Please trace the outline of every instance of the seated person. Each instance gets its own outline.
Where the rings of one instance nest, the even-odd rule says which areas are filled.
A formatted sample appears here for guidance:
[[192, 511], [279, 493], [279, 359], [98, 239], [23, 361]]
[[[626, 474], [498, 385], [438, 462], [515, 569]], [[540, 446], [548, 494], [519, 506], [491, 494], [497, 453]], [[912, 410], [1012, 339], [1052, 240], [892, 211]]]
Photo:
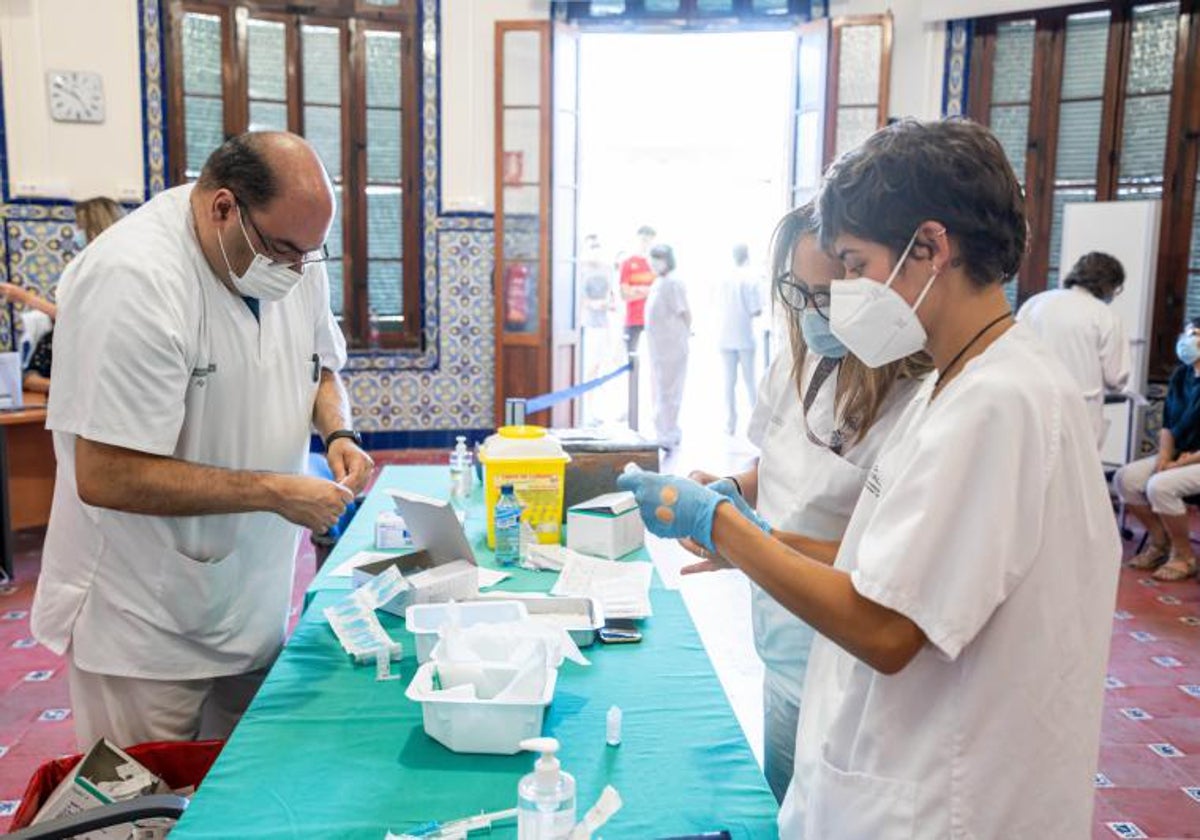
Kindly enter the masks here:
[[[73, 242], [76, 254], [124, 215], [122, 208], [113, 200], [103, 197], [97, 197], [75, 204], [76, 232]], [[49, 393], [53, 333], [52, 329], [38, 339], [25, 371], [22, 385], [26, 390], [43, 393]], [[58, 308], [55, 303], [39, 296], [36, 292], [10, 283], [0, 283], [0, 300], [15, 302], [29, 308], [39, 310], [55, 320]]]
[[1171, 375], [1164, 411], [1158, 454], [1129, 463], [1117, 472], [1113, 483], [1127, 510], [1145, 526], [1148, 536], [1148, 545], [1133, 558], [1130, 565], [1136, 569], [1155, 569], [1153, 577], [1162, 581], [1182, 581], [1196, 572], [1196, 560], [1190, 544], [1187, 510], [1183, 498], [1200, 492], [1200, 317], [1189, 322], [1177, 342], [1176, 351], [1181, 363]]
[[[33, 351], [25, 367], [23, 386], [25, 390], [48, 394], [51, 359], [51, 346], [53, 330], [51, 329], [37, 338]], [[33, 291], [11, 283], [0, 283], [0, 301], [17, 303], [29, 309], [41, 312], [53, 320], [57, 314], [56, 304], [40, 296]]]

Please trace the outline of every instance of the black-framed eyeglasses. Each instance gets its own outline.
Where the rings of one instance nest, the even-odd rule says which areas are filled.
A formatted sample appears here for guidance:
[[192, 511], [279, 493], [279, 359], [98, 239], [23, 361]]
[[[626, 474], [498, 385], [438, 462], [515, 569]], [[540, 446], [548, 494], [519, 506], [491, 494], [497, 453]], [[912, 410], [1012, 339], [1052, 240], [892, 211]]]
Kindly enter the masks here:
[[328, 261], [330, 257], [328, 246], [324, 243], [318, 251], [304, 253], [278, 248], [273, 241], [264, 235], [254, 222], [248, 207], [239, 200], [238, 205], [242, 215], [268, 252], [267, 256], [273, 264], [302, 269], [306, 266]]
[[775, 278], [775, 285], [780, 299], [789, 309], [797, 313], [801, 313], [811, 307], [825, 320], [829, 320], [831, 295], [828, 286], [810, 287], [806, 282], [799, 280], [789, 271]]

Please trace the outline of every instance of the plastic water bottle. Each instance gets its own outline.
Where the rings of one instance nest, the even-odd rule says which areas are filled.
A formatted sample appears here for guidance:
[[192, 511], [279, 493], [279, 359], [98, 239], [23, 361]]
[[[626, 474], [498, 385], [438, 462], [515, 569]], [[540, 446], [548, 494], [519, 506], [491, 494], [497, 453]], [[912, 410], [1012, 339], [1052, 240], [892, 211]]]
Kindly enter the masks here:
[[520, 560], [520, 523], [522, 508], [513, 491], [512, 484], [504, 484], [494, 509], [495, 557], [498, 564], [505, 566], [515, 565]]

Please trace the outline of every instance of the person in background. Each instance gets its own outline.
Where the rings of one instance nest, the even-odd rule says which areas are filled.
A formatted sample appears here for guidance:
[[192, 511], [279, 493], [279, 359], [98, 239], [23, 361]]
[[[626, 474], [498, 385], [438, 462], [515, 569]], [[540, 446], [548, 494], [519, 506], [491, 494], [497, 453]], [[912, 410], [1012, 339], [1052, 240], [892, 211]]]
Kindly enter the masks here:
[[754, 319], [761, 315], [762, 305], [757, 280], [749, 268], [749, 250], [745, 244], [736, 244], [733, 249], [734, 270], [722, 281], [719, 291], [719, 302], [721, 322], [718, 345], [723, 359], [725, 372], [726, 434], [733, 435], [736, 431], [737, 422], [736, 399], [736, 386], [739, 366], [741, 371], [746, 391], [752, 411], [755, 404], [756, 391]]
[[1188, 513], [1184, 498], [1200, 493], [1200, 317], [1189, 322], [1177, 340], [1176, 351], [1180, 363], [1173, 372], [1169, 381], [1157, 454], [1129, 463], [1116, 472], [1114, 484], [1127, 509], [1145, 526], [1148, 543], [1133, 559], [1129, 565], [1140, 570], [1154, 569], [1153, 577], [1162, 581], [1181, 581], [1195, 574], [1197, 563], [1190, 541]]
[[[334, 524], [370, 477], [372, 462], [352, 428], [349, 401], [337, 373], [346, 357], [343, 337], [330, 309], [324, 245], [335, 211], [333, 188], [316, 152], [303, 138], [283, 132], [253, 132], [229, 139], [209, 156], [196, 182], [163, 191], [89, 245], [68, 267], [61, 280], [55, 383], [48, 402], [47, 428], [53, 432], [57, 467], [55, 493], [32, 611], [32, 635], [58, 655], [65, 655], [77, 741], [84, 751], [102, 736], [121, 746], [148, 741], [227, 737], [283, 644], [287, 623], [297, 544], [303, 527], [321, 534]], [[322, 437], [334, 481], [304, 475], [313, 430]]]
[[678, 421], [686, 378], [692, 317], [684, 283], [674, 275], [676, 264], [673, 248], [660, 244], [650, 249], [649, 260], [656, 277], [647, 299], [645, 317], [650, 363], [655, 427], [659, 445], [669, 450], [679, 446], [682, 436]]
[[96, 197], [75, 204], [76, 231], [74, 241], [77, 251], [82, 251], [85, 246], [96, 239], [104, 231], [124, 216], [124, 212], [120, 205], [111, 199], [104, 197]]
[[645, 307], [652, 286], [655, 281], [656, 275], [647, 259], [656, 236], [655, 230], [648, 226], [641, 226], [637, 232], [637, 247], [634, 253], [620, 262], [619, 269], [619, 290], [621, 298], [626, 302], [625, 333], [627, 352], [631, 354], [637, 350], [640, 337], [646, 325]]
[[[76, 227], [73, 238], [76, 253], [80, 252], [93, 240], [125, 214], [118, 203], [106, 197], [96, 197], [75, 204]], [[48, 330], [43, 331], [33, 343], [33, 349], [26, 366], [23, 381], [25, 390], [43, 393], [49, 393], [52, 362], [53, 325]], [[8, 283], [0, 283], [0, 297], [23, 305], [28, 308], [44, 313], [52, 322], [57, 316], [57, 307], [55, 303], [38, 295], [31, 290]]]
[[1105, 392], [1120, 392], [1127, 385], [1132, 368], [1131, 350], [1119, 316], [1110, 305], [1123, 288], [1125, 273], [1121, 263], [1109, 254], [1092, 252], [1080, 258], [1070, 270], [1061, 289], [1047, 290], [1029, 298], [1017, 313], [1017, 320], [1031, 328], [1065, 365], [1079, 385], [1091, 417], [1098, 445], [1102, 445], [1107, 430], [1103, 415]]
[[745, 503], [684, 478], [632, 471], [617, 478], [618, 488], [633, 491], [646, 527], [661, 538], [688, 537], [743, 570], [782, 604], [817, 630], [804, 688], [793, 778], [779, 815], [779, 836], [793, 840], [882, 840], [886, 838], [1085, 838], [1091, 831], [1102, 710], [1121, 547], [1086, 408], [1073, 380], [1029, 329], [1014, 323], [1003, 287], [1020, 267], [1026, 236], [1023, 193], [1002, 146], [986, 127], [962, 119], [922, 123], [905, 119], [882, 129], [833, 163], [820, 196], [821, 237], [841, 261], [845, 275], [831, 284], [830, 330], [862, 362], [876, 368], [925, 348], [937, 368], [908, 403], [875, 461], [841, 542], [799, 550], [780, 541]]
[[[581, 311], [580, 318], [584, 373], [584, 380], [592, 380], [616, 366], [616, 349], [613, 342], [612, 317], [616, 307], [616, 297], [614, 293], [612, 263], [604, 256], [598, 236], [594, 233], [584, 236], [584, 246], [580, 258]], [[604, 403], [607, 389], [603, 388], [584, 395], [585, 418], [588, 423], [599, 423], [597, 409]]]
[[598, 238], [594, 233], [584, 237], [584, 248], [580, 257], [581, 311], [580, 323], [583, 330], [585, 370], [585, 379], [590, 379], [599, 372], [601, 367], [610, 361], [609, 342], [611, 314], [615, 308], [615, 296], [613, 288], [611, 264], [605, 258]]
[[[815, 205], [809, 204], [785, 215], [772, 238], [772, 272], [775, 296], [787, 321], [791, 351], [777, 354], [765, 375], [747, 433], [762, 455], [750, 469], [724, 480], [706, 472], [692, 472], [691, 479], [741, 495], [774, 529], [773, 536], [803, 548], [805, 539], [840, 542], [873, 463], [898, 417], [931, 367], [923, 352], [873, 370], [852, 355], [829, 330], [830, 282], [842, 273], [840, 265], [820, 244]], [[751, 582], [751, 615], [755, 647], [765, 666], [763, 688], [764, 732], [764, 773], [777, 799], [782, 802], [792, 776], [797, 725], [813, 629], [772, 598], [760, 585]], [[699, 545], [685, 540], [687, 549], [702, 555]]]

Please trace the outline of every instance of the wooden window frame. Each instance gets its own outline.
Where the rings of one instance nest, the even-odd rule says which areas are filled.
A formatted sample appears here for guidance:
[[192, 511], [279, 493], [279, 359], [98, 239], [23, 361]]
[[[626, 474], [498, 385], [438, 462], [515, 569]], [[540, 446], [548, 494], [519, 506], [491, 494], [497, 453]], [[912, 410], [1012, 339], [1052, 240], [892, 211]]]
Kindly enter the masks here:
[[[823, 169], [828, 168], [835, 158], [839, 110], [839, 86], [842, 32], [848, 28], [877, 26], [881, 28], [881, 40], [879, 86], [876, 103], [876, 129], [883, 128], [888, 121], [893, 39], [893, 17], [890, 11], [882, 14], [840, 16], [832, 19], [828, 49], [828, 63], [826, 73], [826, 96], [824, 120], [824, 150]], [[846, 106], [865, 109], [870, 106]]]
[[[973, 40], [967, 115], [985, 125], [990, 124], [991, 91], [995, 57], [994, 41], [997, 24], [1018, 20], [1035, 20], [1037, 28], [1025, 177], [1026, 210], [1031, 230], [1039, 233], [1021, 267], [1018, 303], [1045, 289], [1052, 257], [1049, 252], [1054, 204], [1057, 148], [1067, 17], [1093, 11], [1109, 11], [1110, 17], [1099, 145], [1095, 177], [1096, 201], [1114, 201], [1118, 195], [1124, 111], [1128, 99], [1126, 87], [1131, 60], [1133, 9], [1157, 0], [1110, 0], [1085, 5], [1037, 10], [978, 19]], [[1200, 136], [1200, 0], [1181, 0], [1163, 171], [1162, 216], [1148, 375], [1152, 382], [1166, 379], [1174, 367], [1173, 344], [1183, 320], [1188, 278], [1188, 263]]]
[[[175, 185], [186, 182], [186, 146], [182, 54], [182, 19], [188, 13], [212, 14], [222, 18], [222, 89], [224, 134], [229, 137], [245, 131], [249, 121], [247, 21], [252, 18], [283, 22], [288, 25], [286, 48], [289, 131], [304, 133], [301, 26], [310, 25], [338, 27], [342, 41], [341, 103], [343, 282], [343, 327], [349, 346], [355, 350], [419, 350], [423, 341], [423, 242], [421, 218], [421, 42], [416, 0], [406, 0], [398, 7], [377, 6], [362, 0], [311, 0], [303, 7], [278, 0], [169, 0], [167, 5], [168, 143], [170, 184]], [[402, 319], [397, 329], [377, 330], [371, 322], [368, 304], [368, 250], [366, 217], [366, 120], [364, 47], [366, 32], [380, 28], [401, 33], [401, 61]]]

